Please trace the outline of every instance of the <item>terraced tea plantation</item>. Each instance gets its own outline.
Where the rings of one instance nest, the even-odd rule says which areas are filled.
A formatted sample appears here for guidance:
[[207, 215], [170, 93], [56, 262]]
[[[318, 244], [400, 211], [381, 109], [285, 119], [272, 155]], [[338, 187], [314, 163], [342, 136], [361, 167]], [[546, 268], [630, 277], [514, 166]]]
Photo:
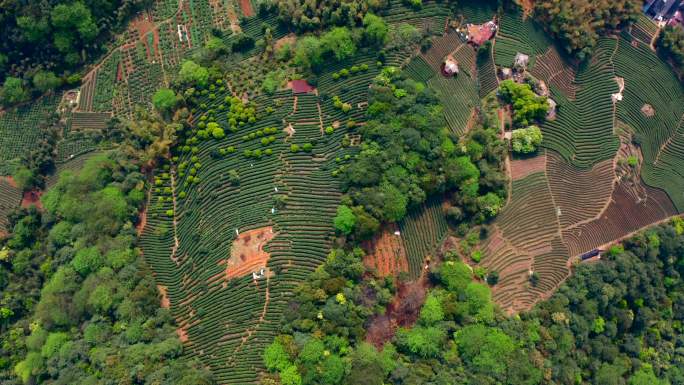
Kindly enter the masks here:
[[[198, 92], [201, 99], [188, 120], [195, 132], [217, 124], [226, 133], [195, 142], [176, 142], [171, 156], [153, 172], [138, 244], [154, 275], [163, 306], [171, 310], [187, 358], [196, 358], [213, 372], [218, 384], [256, 384], [263, 367], [263, 350], [273, 340], [293, 290], [324, 262], [335, 241], [334, 218], [343, 193], [337, 172], [359, 152], [359, 127], [365, 124], [369, 85], [387, 65], [400, 67], [406, 75], [432, 89], [440, 100], [448, 131], [462, 138], [477, 124], [485, 97], [493, 94], [520, 53], [528, 56], [526, 72], [546, 85], [549, 97], [557, 104], [555, 116], [541, 125], [543, 141], [536, 155], [508, 160], [509, 198], [499, 215], [484, 226], [481, 261], [469, 261], [483, 277], [496, 271], [499, 277], [492, 290], [495, 300], [509, 313], [524, 311], [548, 296], [568, 277], [578, 256], [606, 246], [636, 230], [684, 212], [684, 88], [649, 46], [657, 29], [646, 17], [619, 36], [602, 37], [588, 63], [571, 62], [535, 22], [519, 13], [502, 13], [478, 2], [464, 2], [457, 14], [444, 2], [424, 1], [418, 9], [393, 0], [379, 13], [393, 29], [408, 24], [417, 27], [419, 36], [429, 37], [429, 45], [387, 49], [380, 56], [372, 49], [361, 49], [352, 58], [327, 63], [308, 90], [300, 92], [282, 82], [273, 93], [266, 93], [263, 86], [270, 72], [281, 71], [286, 80], [295, 80], [295, 66], [264, 58], [264, 44], [256, 44], [215, 71], [223, 74]], [[256, 1], [155, 0], [153, 8], [139, 15], [105, 57], [84, 75], [75, 110], [64, 116], [65, 131], [54, 149], [57, 171], [76, 170], [91, 156], [109, 148], [100, 141], [110, 117], [133, 118], [136, 106], [153, 109], [151, 97], [160, 86], [169, 87], [183, 60], [199, 53], [216, 28], [229, 48], [243, 36], [263, 42], [269, 29], [273, 41], [294, 40], [273, 12], [256, 15]], [[425, 277], [427, 261], [438, 259], [444, 240], [458, 238], [446, 219], [442, 193], [411, 209], [401, 222], [383, 225], [383, 231], [365, 244], [369, 257], [365, 263], [385, 276], [405, 273], [412, 280]], [[43, 134], [38, 127], [45, 115], [57, 110], [60, 94], [0, 114], [0, 177], [11, 174], [21, 155], [31, 150]], [[499, 27], [491, 44], [478, 52], [462, 31], [466, 23], [481, 24], [494, 19]], [[0, 236], [8, 232], [6, 214], [21, 203], [21, 193], [9, 179], [0, 178]], [[457, 76], [443, 72], [447, 57], [459, 64]], [[229, 123], [235, 111], [254, 118]], [[55, 177], [47, 179], [47, 188], [55, 183]]]
[[[527, 309], [541, 299], [547, 298], [568, 275], [573, 263], [578, 263], [579, 256], [595, 249], [605, 250], [609, 244], [637, 230], [682, 212], [684, 148], [681, 143], [684, 117], [684, 89], [667, 65], [648, 47], [656, 29], [650, 20], [644, 18], [619, 37], [601, 38], [590, 61], [579, 66], [572, 65], [556, 48], [534, 33], [524, 33], [513, 50], [530, 55], [530, 73], [548, 85], [550, 96], [558, 105], [556, 118], [542, 125], [545, 151], [536, 157], [512, 161], [510, 173], [513, 177], [510, 201], [495, 221], [490, 236], [486, 242], [482, 265], [500, 274], [499, 282], [494, 288], [494, 297], [501, 306], [513, 312]], [[494, 50], [496, 65], [512, 66], [510, 43], [501, 46], [501, 37], [518, 36], [515, 31], [535, 29], [520, 26], [520, 19], [507, 23], [504, 16]]]

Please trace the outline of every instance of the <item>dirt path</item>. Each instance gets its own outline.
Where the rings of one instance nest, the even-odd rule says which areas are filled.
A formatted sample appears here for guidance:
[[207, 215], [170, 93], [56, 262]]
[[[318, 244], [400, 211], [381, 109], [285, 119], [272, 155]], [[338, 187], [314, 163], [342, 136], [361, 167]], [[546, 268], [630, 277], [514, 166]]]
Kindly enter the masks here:
[[174, 245], [172, 248], [170, 257], [177, 265], [179, 264], [177, 254], [178, 249], [180, 245], [177, 228], [177, 203], [175, 185], [175, 172], [172, 171], [170, 176], [171, 180], [172, 199], [173, 207], [173, 217], [172, 215]]
[[683, 127], [684, 121], [684, 114], [683, 114], [677, 126], [677, 128], [673, 134], [663, 143], [659, 149], [654, 160], [653, 165], [658, 165], [656, 164], [660, 161], [660, 157], [664, 149], [669, 145], [670, 145], [676, 134], [677, 136], [679, 129]]
[[658, 26], [658, 27], [650, 42], [649, 46], [651, 49], [651, 50], [655, 52], [656, 50], [656, 42], [660, 33], [661, 29], [662, 28]]
[[325, 135], [323, 122], [321, 106], [320, 105], [320, 101], [317, 101], [318, 119], [319, 117], [320, 131], [322, 136]]

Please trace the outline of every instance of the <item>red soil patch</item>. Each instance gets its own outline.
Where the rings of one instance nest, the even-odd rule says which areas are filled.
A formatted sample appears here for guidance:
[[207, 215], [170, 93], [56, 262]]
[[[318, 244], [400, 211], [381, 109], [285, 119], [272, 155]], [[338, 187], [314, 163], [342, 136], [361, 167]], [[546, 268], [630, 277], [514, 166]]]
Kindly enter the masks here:
[[24, 193], [22, 199], [21, 203], [21, 207], [27, 208], [33, 205], [34, 206], [39, 209], [43, 208], [40, 198], [43, 192], [39, 190], [32, 190]]
[[380, 276], [396, 276], [401, 272], [408, 272], [408, 262], [403, 242], [401, 237], [395, 233], [399, 230], [397, 224], [391, 224], [386, 226], [381, 232], [377, 234], [370, 240], [363, 243], [363, 246], [367, 253], [363, 260], [364, 264], [369, 268], [376, 270]]
[[274, 50], [276, 51], [286, 44], [289, 44], [291, 48], [294, 48], [294, 46], [296, 42], [296, 35], [292, 33], [290, 34], [277, 40], [274, 45]]
[[423, 274], [418, 280], [404, 283], [399, 283], [398, 289], [392, 301], [388, 306], [385, 313], [373, 317], [367, 327], [366, 337], [366, 341], [373, 344], [379, 349], [388, 341], [392, 339], [398, 328], [412, 326], [418, 318], [427, 293], [428, 285], [427, 275]]
[[146, 12], [138, 17], [131, 21], [131, 27], [138, 32], [139, 38], [141, 39], [149, 32], [155, 29], [155, 25], [150, 14]]
[[220, 261], [219, 265], [226, 265], [225, 271], [219, 275], [226, 280], [247, 275], [254, 272], [258, 272], [261, 268], [265, 268], [270, 254], [263, 249], [266, 244], [275, 237], [272, 226], [268, 226], [247, 231], [240, 234], [233, 242], [231, 248], [231, 254], [228, 259]]
[[530, 15], [531, 15], [534, 9], [534, 0], [520, 0], [519, 3], [520, 5], [523, 9], [523, 20], [525, 19]]
[[247, 17], [250, 17], [254, 15], [254, 12], [252, 8], [250, 0], [240, 0], [240, 5], [243, 15]]
[[189, 339], [186, 329], [181, 327], [182, 328], [177, 328], [176, 331], [178, 335], [180, 340], [182, 343], [186, 343]]
[[162, 308], [169, 308], [170, 306], [170, 301], [167, 294], [167, 287], [162, 285], [157, 285], [158, 291], [160, 292], [161, 298], [160, 304]]
[[641, 109], [641, 112], [647, 117], [652, 117], [655, 115], [655, 111], [653, 107], [649, 104], [644, 104]]
[[12, 176], [6, 176], [4, 177], [0, 177], [0, 179], [3, 179], [11, 186], [15, 188], [19, 188], [18, 187], [15, 180], [14, 180]]
[[543, 154], [532, 158], [513, 160], [510, 163], [511, 176], [512, 180], [516, 180], [521, 179], [527, 176], [537, 172], [544, 172], [546, 168], [546, 154]]
[[300, 80], [292, 80], [287, 83], [287, 88], [292, 89], [293, 93], [297, 94], [302, 93], [314, 93], [316, 90], [316, 88], [312, 86], [305, 80], [298, 79]]

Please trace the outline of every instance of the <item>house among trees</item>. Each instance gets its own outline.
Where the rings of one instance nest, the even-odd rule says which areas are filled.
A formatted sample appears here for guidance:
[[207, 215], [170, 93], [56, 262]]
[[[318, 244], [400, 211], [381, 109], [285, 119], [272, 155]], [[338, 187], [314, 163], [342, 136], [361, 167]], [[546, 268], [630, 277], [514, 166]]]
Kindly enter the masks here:
[[674, 16], [676, 12], [684, 9], [684, 0], [647, 0], [643, 8], [644, 13], [655, 21], [658, 22], [663, 22], [667, 23]]
[[459, 72], [459, 68], [458, 63], [451, 55], [447, 56], [447, 57], [442, 65], [442, 73], [444, 76], [451, 77], [451, 76], [458, 75]]
[[487, 41], [493, 38], [498, 28], [497, 24], [493, 21], [488, 21], [487, 23], [479, 25], [473, 24], [466, 24], [467, 34], [466, 38], [468, 42], [476, 47], [479, 47]]

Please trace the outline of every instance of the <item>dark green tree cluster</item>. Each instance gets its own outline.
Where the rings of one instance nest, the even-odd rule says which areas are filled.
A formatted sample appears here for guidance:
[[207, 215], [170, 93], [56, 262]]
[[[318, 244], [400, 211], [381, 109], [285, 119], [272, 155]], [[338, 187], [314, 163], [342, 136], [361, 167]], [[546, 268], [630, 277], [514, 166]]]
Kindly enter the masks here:
[[[328, 262], [313, 275], [311, 281], [300, 288], [283, 327], [283, 332], [265, 352], [265, 365], [273, 373], [278, 373], [281, 384], [469, 384], [541, 384], [664, 385], [684, 383], [684, 354], [681, 350], [684, 309], [684, 221], [677, 218], [672, 223], [639, 234], [606, 252], [600, 262], [577, 266], [574, 275], [549, 299], [517, 317], [507, 317], [492, 303], [490, 287], [474, 279], [472, 268], [456, 258], [457, 253], [446, 253], [442, 262], [432, 269], [430, 276], [433, 288], [429, 290], [414, 325], [397, 329], [394, 337], [385, 342], [380, 352], [366, 342], [364, 325], [369, 326], [383, 310], [377, 310], [387, 300], [375, 301], [379, 294], [367, 288], [378, 283], [374, 280], [359, 280], [363, 270], [358, 260], [348, 258], [355, 253], [334, 252]], [[348, 311], [358, 304], [373, 304], [358, 312]], [[275, 383], [271, 377], [265, 377], [263, 384]]]
[[[441, 107], [434, 93], [423, 84], [406, 78], [395, 68], [389, 67], [384, 69], [372, 85], [370, 91], [367, 123], [357, 129], [363, 139], [359, 154], [351, 163], [343, 166], [340, 175], [345, 195], [341, 201], [356, 218], [353, 228], [354, 233], [361, 238], [371, 235], [381, 222], [397, 222], [406, 215], [408, 209], [423, 202], [431, 195], [455, 192], [454, 202], [463, 208], [458, 221], [469, 219], [483, 220], [496, 214], [505, 192], [505, 180], [499, 170], [502, 149], [501, 142], [489, 131], [483, 129], [475, 130], [468, 136], [460, 141], [446, 126]], [[337, 228], [344, 233], [353, 232], [347, 227]]]
[[295, 47], [293, 60], [295, 65], [306, 71], [320, 72], [326, 62], [334, 62], [344, 60], [354, 56], [361, 46], [377, 49], [384, 47], [388, 39], [389, 27], [382, 18], [371, 13], [367, 13], [363, 18], [363, 28], [335, 27], [323, 33], [319, 37], [315, 35], [307, 35], [299, 38]]
[[298, 32], [314, 31], [337, 26], [355, 27], [362, 25], [365, 15], [369, 12], [378, 11], [387, 5], [387, 0], [326, 0], [311, 2], [300, 0], [276, 0], [275, 5], [280, 21], [286, 25], [293, 28]]
[[[378, 362], [384, 360], [373, 347], [361, 344], [355, 351], [350, 344], [362, 342], [365, 334], [365, 323], [369, 316], [380, 311], [388, 304], [394, 289], [391, 279], [363, 279], [367, 272], [362, 262], [363, 253], [361, 249], [346, 251], [336, 248], [329, 255], [325, 264], [316, 270], [307, 281], [296, 289], [294, 298], [287, 308], [282, 333], [264, 352], [265, 366], [269, 371], [278, 375], [281, 384], [340, 384], [352, 369], [368, 365], [360, 379], [367, 375], [382, 380], [385, 370], [376, 370]], [[387, 348], [384, 355], [391, 355]]]
[[170, 311], [160, 308], [157, 289], [149, 269], [135, 245], [136, 233], [133, 224], [145, 196], [143, 175], [139, 172], [140, 164], [120, 153], [109, 153], [90, 158], [79, 173], [65, 172], [60, 175], [58, 183], [42, 196], [43, 212], [31, 208], [14, 215], [12, 236], [5, 243], [0, 264], [0, 312], [2, 319], [0, 338], [3, 348], [0, 357], [0, 381], [4, 384], [106, 384], [110, 383], [143, 384], [208, 384], [212, 382], [210, 372], [194, 363], [179, 359], [183, 348], [177, 336]]
[[568, 53], [573, 55], [582, 60], [590, 55], [599, 37], [635, 22], [641, 10], [642, 1], [636, 0], [575, 0], [571, 1], [557, 0], [543, 0], [534, 2], [536, 19], [556, 38], [560, 39]]
[[3, 38], [0, 42], [0, 103], [9, 105], [25, 101], [34, 93], [42, 93], [58, 87], [64, 83], [74, 83], [79, 81], [79, 77], [75, 74], [80, 65], [103, 51], [105, 42], [116, 32], [125, 27], [130, 16], [152, 3], [148, 0], [127, 0], [75, 1], [53, 0], [27, 2], [23, 1], [10, 0], [2, 3], [2, 12], [0, 12], [0, 29], [3, 33]]
[[684, 227], [679, 219], [672, 225], [662, 226], [638, 235], [625, 242], [624, 247], [612, 247], [599, 263], [579, 267], [572, 278], [549, 300], [541, 304], [531, 313], [523, 317], [526, 323], [539, 323], [541, 340], [536, 344], [540, 352], [546, 357], [554, 383], [565, 384], [575, 383], [644, 385], [649, 384], [663, 385], [684, 383], [684, 353], [678, 348], [682, 342], [682, 323], [684, 300], [684, 288], [682, 277], [684, 270]]
[[657, 41], [657, 45], [659, 53], [674, 66], [681, 80], [684, 74], [682, 71], [684, 70], [684, 28], [680, 25], [668, 25], [661, 30]]

